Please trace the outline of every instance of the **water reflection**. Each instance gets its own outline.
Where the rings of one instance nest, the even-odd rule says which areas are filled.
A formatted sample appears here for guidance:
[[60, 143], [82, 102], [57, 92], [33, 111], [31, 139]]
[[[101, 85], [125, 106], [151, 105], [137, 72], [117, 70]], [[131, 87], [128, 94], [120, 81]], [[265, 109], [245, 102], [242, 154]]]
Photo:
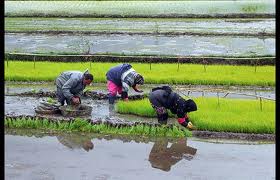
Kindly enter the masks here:
[[[187, 138], [172, 139], [168, 139], [165, 137], [162, 138], [156, 137], [129, 136], [119, 135], [86, 134], [80, 133], [51, 133], [47, 131], [38, 130], [32, 129], [27, 130], [25, 129], [15, 129], [5, 128], [5, 134], [25, 136], [31, 137], [34, 136], [37, 138], [55, 136], [60, 144], [72, 150], [76, 149], [80, 149], [89, 152], [94, 149], [93, 139], [97, 139], [101, 140], [103, 139], [108, 141], [113, 140], [119, 140], [125, 143], [142, 143], [149, 144], [150, 142], [154, 142], [150, 152], [148, 155], [148, 159], [151, 164], [151, 167], [159, 169], [165, 171], [170, 171], [171, 167], [183, 159], [188, 160], [192, 160], [197, 151], [197, 149], [187, 145]], [[143, 159], [147, 159], [144, 156]]]
[[169, 145], [168, 140], [157, 140], [154, 144], [152, 148], [149, 156], [149, 160], [151, 164], [152, 167], [155, 168], [160, 169], [164, 171], [170, 171], [171, 167], [184, 158], [184, 159], [191, 160], [196, 153], [197, 149], [193, 148], [194, 147], [187, 146], [187, 139], [183, 138], [171, 144], [169, 148], [168, 145]]
[[83, 149], [88, 152], [88, 151], [93, 149], [94, 148], [94, 144], [92, 143], [90, 138], [85, 136], [78, 136], [76, 135], [74, 136], [70, 134], [66, 134], [64, 135], [60, 135], [56, 136], [59, 142], [65, 146], [71, 149]]

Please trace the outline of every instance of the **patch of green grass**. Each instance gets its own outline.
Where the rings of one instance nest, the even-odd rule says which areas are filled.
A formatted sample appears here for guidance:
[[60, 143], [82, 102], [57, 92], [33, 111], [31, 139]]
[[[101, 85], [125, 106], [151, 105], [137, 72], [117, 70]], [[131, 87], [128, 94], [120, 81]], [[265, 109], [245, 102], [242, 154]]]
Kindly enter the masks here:
[[[262, 105], [259, 100], [228, 99], [222, 98], [214, 98], [210, 98], [200, 97], [198, 98], [192, 98], [197, 103], [198, 109], [197, 111], [189, 113], [190, 119], [196, 127], [200, 130], [205, 130], [223, 132], [229, 132], [252, 133], [266, 133], [275, 134], [275, 101], [262, 100]], [[153, 109], [148, 99], [142, 99], [144, 100], [131, 101], [127, 102], [119, 101], [117, 104], [117, 110], [119, 113], [132, 114], [149, 117], [156, 117], [155, 111]], [[261, 111], [261, 104], [263, 109]]]
[[58, 121], [56, 122], [52, 122], [47, 119], [42, 120], [36, 119], [26, 118], [28, 119], [21, 118], [13, 119], [9, 118], [5, 118], [5, 128], [26, 128], [46, 130], [62, 131], [69, 132], [85, 132], [105, 134], [133, 135], [143, 136], [162, 137], [189, 137], [192, 135], [191, 132], [184, 128], [181, 128], [177, 126], [173, 126], [171, 129], [166, 126], [154, 126], [142, 125], [137, 125], [130, 127], [114, 127], [107, 124], [99, 124], [93, 125], [89, 122], [85, 120], [79, 119], [69, 122], [62, 122]]
[[[271, 86], [275, 86], [275, 66], [258, 66], [255, 70], [255, 66], [244, 66], [222, 65], [207, 65], [207, 66], [196, 64], [180, 64], [179, 72], [177, 68], [178, 64], [169, 64], [155, 63], [151, 64], [151, 71], [149, 63], [131, 63], [135, 70], [143, 75], [145, 79], [145, 83], [161, 84], [165, 83], [170, 84], [185, 84], [208, 85], [248, 85]], [[112, 67], [122, 63], [91, 63], [91, 69], [89, 62], [84, 63], [78, 62], [74, 63], [52, 62], [37, 62], [34, 69], [34, 62], [13, 61], [9, 61], [9, 67], [5, 62], [5, 80], [12, 81], [54, 81], [61, 72], [68, 70], [78, 70], [83, 71], [88, 68], [94, 76], [94, 82], [106, 82], [106, 72]]]

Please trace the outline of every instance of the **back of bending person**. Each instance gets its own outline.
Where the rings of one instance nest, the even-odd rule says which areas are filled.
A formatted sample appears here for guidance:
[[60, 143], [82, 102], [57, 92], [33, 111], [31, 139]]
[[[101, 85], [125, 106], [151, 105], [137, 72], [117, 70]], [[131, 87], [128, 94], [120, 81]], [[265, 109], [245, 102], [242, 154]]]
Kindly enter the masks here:
[[169, 109], [172, 113], [177, 115], [179, 124], [190, 129], [194, 128], [192, 124], [189, 120], [187, 113], [198, 110], [197, 109], [197, 105], [192, 99], [186, 100], [176, 93], [172, 91], [172, 89], [168, 86], [163, 86], [161, 87], [157, 87], [152, 89], [152, 91], [149, 96], [149, 100], [152, 106], [155, 110], [157, 114], [158, 122], [161, 124], [167, 124], [168, 114], [167, 110]]

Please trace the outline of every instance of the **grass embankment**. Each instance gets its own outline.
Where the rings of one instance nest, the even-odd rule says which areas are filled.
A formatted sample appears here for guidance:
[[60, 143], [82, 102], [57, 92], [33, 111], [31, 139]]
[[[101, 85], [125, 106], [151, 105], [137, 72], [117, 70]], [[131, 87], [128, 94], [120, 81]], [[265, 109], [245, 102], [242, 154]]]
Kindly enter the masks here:
[[74, 120], [76, 121], [66, 122], [62, 122], [58, 121], [56, 122], [52, 122], [46, 119], [42, 120], [36, 119], [33, 120], [29, 118], [18, 118], [14, 120], [9, 118], [5, 118], [5, 128], [23, 128], [27, 129], [29, 128], [33, 129], [50, 130], [56, 131], [73, 132], [84, 132], [93, 133], [108, 134], [131, 135], [147, 136], [158, 137], [164, 136], [165, 137], [191, 137], [191, 132], [184, 128], [181, 128], [177, 126], [173, 126], [171, 129], [166, 126], [155, 126], [141, 125], [137, 125], [130, 127], [124, 126], [126, 127], [114, 127], [108, 124], [97, 124], [93, 125], [89, 122], [85, 120], [79, 119]]
[[199, 1], [131, 1], [127, 2], [119, 1], [72, 1], [70, 4], [69, 1], [5, 1], [5, 17], [49, 17], [202, 17], [221, 17], [233, 16], [235, 17], [241, 14], [243, 17], [247, 15], [265, 15], [269, 14], [271, 16], [275, 14], [275, 1]]
[[[199, 98], [193, 98], [196, 103], [197, 103], [198, 109], [197, 111], [189, 113], [190, 119], [193, 123], [199, 130], [203, 130], [223, 132], [229, 132], [252, 133], [264, 133], [275, 134], [275, 101], [262, 100], [261, 104], [259, 100], [250, 100], [232, 99], [218, 98], [209, 98], [201, 97]], [[117, 111], [120, 113], [132, 114], [149, 117], [156, 117], [155, 112], [151, 106], [148, 99], [132, 101], [127, 102], [119, 101], [117, 104]]]
[[[271, 86], [275, 86], [275, 66], [258, 66], [255, 70], [255, 66], [243, 66], [221, 65], [206, 65], [208, 66], [193, 64], [181, 64], [178, 72], [178, 64], [151, 64], [151, 71], [149, 63], [131, 63], [135, 70], [143, 75], [145, 79], [145, 83], [164, 84], [162, 83], [175, 84], [187, 84], [210, 85], [248, 85]], [[5, 80], [12, 81], [54, 81], [57, 76], [62, 72], [68, 70], [78, 70], [83, 71], [88, 68], [94, 76], [94, 82], [106, 82], [106, 72], [112, 67], [121, 63], [80, 63], [44, 62], [35, 62], [35, 69], [33, 62], [12, 61], [5, 62]]]

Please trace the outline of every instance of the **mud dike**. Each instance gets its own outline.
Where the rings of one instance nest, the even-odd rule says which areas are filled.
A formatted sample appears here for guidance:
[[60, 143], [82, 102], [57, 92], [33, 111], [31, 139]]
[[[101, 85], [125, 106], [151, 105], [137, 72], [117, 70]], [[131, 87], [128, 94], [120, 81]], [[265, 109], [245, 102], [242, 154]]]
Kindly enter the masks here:
[[[56, 92], [54, 91], [47, 91], [49, 92], [41, 91], [36, 92], [28, 91], [30, 92], [16, 93], [8, 96], [22, 96], [39, 97], [46, 97], [55, 98], [56, 96]], [[83, 97], [90, 98], [94, 100], [107, 100], [108, 98], [108, 94], [95, 92], [96, 91], [86, 91], [83, 93]], [[143, 94], [139, 95], [131, 95], [130, 94], [129, 99], [134, 100], [143, 99], [149, 95], [147, 94]], [[122, 97], [117, 96], [117, 99], [119, 99]]]

